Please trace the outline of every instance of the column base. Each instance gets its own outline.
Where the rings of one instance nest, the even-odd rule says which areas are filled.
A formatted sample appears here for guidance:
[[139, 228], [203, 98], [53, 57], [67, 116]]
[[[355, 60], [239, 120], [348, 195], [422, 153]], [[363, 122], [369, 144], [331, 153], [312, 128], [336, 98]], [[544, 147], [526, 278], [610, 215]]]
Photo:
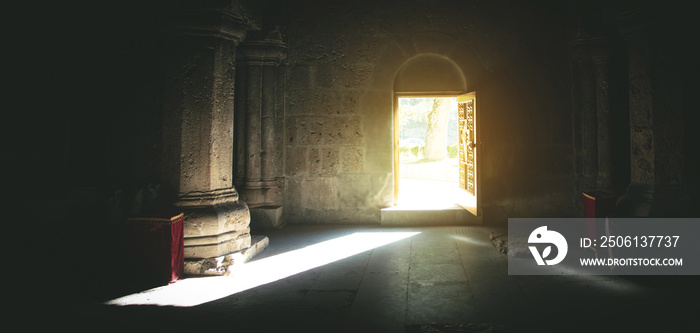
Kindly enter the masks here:
[[265, 182], [260, 182], [257, 187], [241, 187], [241, 197], [249, 206], [251, 217], [251, 227], [261, 229], [280, 229], [286, 225], [283, 208], [284, 197], [280, 187], [276, 181], [267, 181]]
[[238, 231], [207, 237], [186, 237], [184, 240], [184, 258], [211, 258], [220, 256], [224, 254], [238, 251], [244, 249], [249, 248], [251, 243], [251, 236], [249, 232], [249, 228], [243, 231]]
[[628, 186], [626, 194], [618, 200], [615, 211], [615, 217], [630, 217], [634, 218], [653, 217], [693, 217], [692, 210], [697, 203], [697, 198], [693, 199], [685, 186], [681, 185], [652, 185], [632, 184]]
[[219, 257], [234, 252], [249, 248], [251, 243], [250, 230], [250, 213], [246, 203], [238, 200], [238, 196], [234, 189], [226, 191], [215, 191], [183, 196], [176, 205], [185, 215], [184, 224], [184, 255], [186, 259], [195, 258], [199, 259]]
[[231, 275], [232, 270], [238, 266], [247, 262], [265, 249], [269, 244], [269, 240], [267, 236], [251, 236], [250, 246], [244, 249], [240, 250], [217, 257], [201, 259], [185, 259], [184, 266], [184, 270], [183, 274], [186, 276], [227, 276]]
[[284, 199], [284, 196], [280, 187], [276, 181], [271, 183], [260, 183], [255, 186], [249, 185], [239, 186], [240, 195], [240, 199], [244, 201], [252, 208], [263, 206], [281, 206]]
[[286, 224], [286, 220], [284, 219], [284, 215], [283, 206], [269, 206], [265, 207], [250, 208], [251, 222], [251, 228], [270, 229], [279, 229], [283, 228]]

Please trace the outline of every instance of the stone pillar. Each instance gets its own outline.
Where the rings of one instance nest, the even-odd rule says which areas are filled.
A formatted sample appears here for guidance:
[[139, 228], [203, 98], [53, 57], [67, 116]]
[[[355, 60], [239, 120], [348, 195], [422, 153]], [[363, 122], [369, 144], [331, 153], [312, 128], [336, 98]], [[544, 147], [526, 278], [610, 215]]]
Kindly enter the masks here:
[[246, 100], [246, 107], [239, 110], [239, 114], [245, 111], [246, 115], [245, 132], [246, 130], [245, 143], [246, 152], [245, 157], [245, 169], [244, 182], [241, 187], [247, 200], [251, 200], [251, 202], [258, 202], [262, 201], [262, 191], [254, 191], [262, 188], [261, 177], [262, 172], [261, 167], [261, 126], [261, 108], [262, 78], [261, 76], [262, 68], [261, 64], [253, 63], [239, 63], [242, 71], [246, 72], [246, 76], [247, 82], [241, 82], [247, 86], [247, 93], [244, 97]]
[[594, 66], [595, 80], [595, 89], [597, 124], [597, 168], [596, 183], [597, 191], [613, 195], [612, 168], [612, 125], [610, 91], [610, 80], [609, 63], [611, 55], [609, 41], [603, 37], [592, 41], [592, 57]]
[[638, 9], [623, 13], [619, 17], [620, 30], [627, 43], [629, 71], [630, 145], [631, 181], [624, 196], [618, 203], [619, 216], [640, 217], [690, 217], [690, 192], [686, 183], [688, 171], [685, 166], [684, 146], [685, 142], [683, 111], [684, 106], [681, 94], [682, 84], [679, 80], [682, 67], [678, 66], [679, 59], [665, 43], [670, 42], [660, 32], [663, 27], [649, 26], [654, 23], [653, 13]]
[[596, 81], [590, 47], [590, 39], [578, 39], [570, 43], [573, 62], [572, 74], [573, 84], [573, 103], [575, 112], [574, 125], [574, 142], [577, 153], [577, 168], [580, 175], [579, 186], [582, 191], [592, 191], [596, 186], [598, 149], [596, 88]]
[[283, 162], [281, 151], [283, 143], [278, 141], [285, 126], [278, 120], [283, 118], [280, 100], [284, 82], [279, 79], [281, 74], [280, 63], [286, 56], [286, 46], [280, 39], [268, 39], [258, 41], [248, 41], [241, 43], [236, 61], [240, 71], [245, 73], [238, 77], [236, 85], [247, 87], [236, 98], [236, 130], [246, 142], [236, 145], [236, 183], [241, 192], [241, 196], [249, 205], [251, 212], [251, 226], [263, 228], [279, 228], [285, 225], [283, 215], [283, 195], [280, 185], [283, 176], [281, 166]]
[[620, 163], [620, 157], [613, 156], [613, 124], [611, 96], [613, 88], [611, 84], [610, 60], [612, 55], [612, 42], [605, 37], [575, 39], [571, 44], [574, 63], [574, 99], [576, 132], [575, 143], [579, 159], [577, 164], [581, 174], [578, 184], [578, 190], [582, 192], [584, 201], [588, 198], [594, 198], [596, 204], [610, 209], [597, 211], [603, 215], [610, 215], [617, 199], [621, 196], [620, 190], [615, 188], [613, 180], [613, 168], [619, 166], [613, 164]]
[[195, 9], [183, 11], [166, 29], [163, 63], [166, 75], [163, 104], [164, 113], [163, 142], [164, 182], [174, 195], [174, 206], [185, 214], [184, 229], [184, 248], [186, 260], [218, 257], [245, 250], [251, 246], [249, 210], [245, 202], [241, 201], [233, 183], [233, 139], [235, 58], [237, 45], [245, 36], [247, 21], [232, 9]]
[[268, 65], [262, 67], [262, 83], [263, 81], [261, 100], [262, 98], [261, 109], [261, 153], [260, 157], [261, 161], [261, 180], [264, 187], [272, 188], [276, 186], [276, 179], [279, 175], [275, 171], [275, 165], [281, 161], [275, 161], [274, 157], [275, 147], [275, 115], [276, 65]]

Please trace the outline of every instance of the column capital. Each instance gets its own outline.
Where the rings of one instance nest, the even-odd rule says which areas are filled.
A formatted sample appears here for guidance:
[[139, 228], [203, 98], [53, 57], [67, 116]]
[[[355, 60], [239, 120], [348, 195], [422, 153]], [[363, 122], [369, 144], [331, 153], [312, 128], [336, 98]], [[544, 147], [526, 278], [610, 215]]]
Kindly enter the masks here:
[[697, 193], [693, 193], [691, 189], [685, 184], [646, 184], [632, 183], [628, 187], [625, 195], [621, 197], [617, 204], [616, 215], [623, 217], [692, 217], [692, 212], [698, 202]]
[[237, 53], [237, 61], [244, 65], [278, 65], [287, 55], [287, 46], [282, 40], [266, 39], [265, 40], [255, 41], [245, 41], [240, 44]]
[[576, 39], [569, 43], [572, 56], [575, 60], [579, 61], [591, 59], [597, 62], [606, 61], [611, 56], [613, 41], [607, 37], [594, 37], [590, 38]]
[[169, 36], [185, 36], [218, 38], [234, 42], [237, 45], [246, 38], [246, 32], [251, 26], [250, 20], [237, 12], [227, 9], [192, 9], [173, 15], [163, 31], [164, 35]]
[[619, 13], [616, 18], [618, 31], [625, 39], [633, 38], [639, 35], [647, 32], [650, 27], [650, 22], [651, 18], [647, 9], [643, 7], [636, 7], [629, 10]]

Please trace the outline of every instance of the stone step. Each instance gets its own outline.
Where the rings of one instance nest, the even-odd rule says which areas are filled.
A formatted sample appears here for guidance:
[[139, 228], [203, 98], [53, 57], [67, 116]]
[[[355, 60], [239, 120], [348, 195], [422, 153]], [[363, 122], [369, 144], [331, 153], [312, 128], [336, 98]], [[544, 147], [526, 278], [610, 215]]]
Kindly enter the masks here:
[[426, 209], [396, 206], [395, 207], [387, 208], [381, 210], [381, 225], [394, 226], [429, 226], [452, 225], [482, 225], [481, 217], [477, 217], [473, 215], [466, 210], [459, 206], [441, 209]]

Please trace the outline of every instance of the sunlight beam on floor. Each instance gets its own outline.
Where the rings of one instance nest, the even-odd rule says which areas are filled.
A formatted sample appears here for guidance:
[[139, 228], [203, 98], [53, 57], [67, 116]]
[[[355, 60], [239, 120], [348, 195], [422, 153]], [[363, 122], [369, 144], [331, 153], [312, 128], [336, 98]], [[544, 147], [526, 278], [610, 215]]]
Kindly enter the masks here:
[[122, 297], [106, 302], [107, 305], [161, 305], [185, 307], [194, 306], [209, 302], [260, 286], [370, 250], [419, 234], [421, 232], [393, 231], [375, 231], [373, 232], [357, 232], [349, 235], [319, 243], [263, 259], [252, 261], [234, 269], [231, 276], [204, 277], [183, 279], [172, 284], [147, 290], [142, 292]]
[[492, 243], [486, 240], [480, 239], [478, 239], [474, 237], [467, 237], [459, 235], [451, 235], [450, 237], [456, 240], [463, 242], [480, 246], [490, 247], [494, 247]]

